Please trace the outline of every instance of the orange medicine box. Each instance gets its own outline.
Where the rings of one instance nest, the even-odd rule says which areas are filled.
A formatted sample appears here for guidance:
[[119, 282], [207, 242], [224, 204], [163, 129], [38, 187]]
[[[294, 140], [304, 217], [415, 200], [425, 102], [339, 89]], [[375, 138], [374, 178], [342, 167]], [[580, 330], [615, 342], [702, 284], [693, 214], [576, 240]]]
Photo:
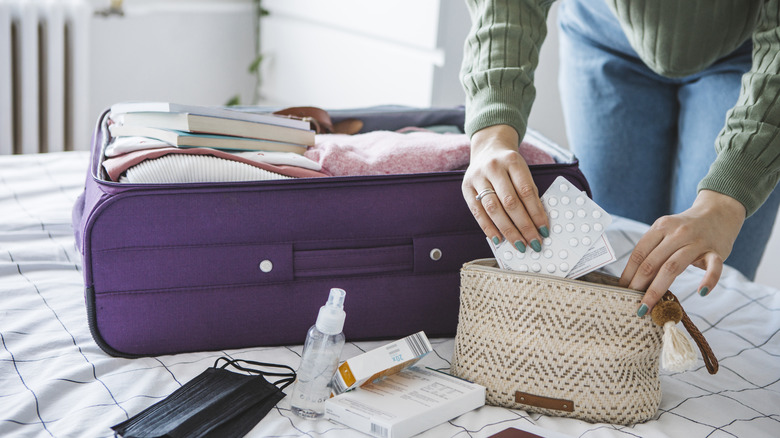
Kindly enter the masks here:
[[396, 373], [414, 364], [433, 350], [431, 345], [424, 332], [420, 331], [414, 334], [349, 359], [340, 365], [332, 380], [331, 384], [333, 395], [337, 395], [362, 385]]

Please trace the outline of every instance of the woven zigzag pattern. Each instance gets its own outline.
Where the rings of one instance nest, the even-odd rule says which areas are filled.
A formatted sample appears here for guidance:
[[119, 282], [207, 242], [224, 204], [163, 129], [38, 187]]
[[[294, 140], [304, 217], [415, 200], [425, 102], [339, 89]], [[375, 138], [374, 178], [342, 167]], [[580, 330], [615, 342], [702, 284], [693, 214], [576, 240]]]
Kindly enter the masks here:
[[[647, 420], [655, 414], [660, 403], [659, 357], [662, 345], [662, 329], [653, 324], [649, 318], [637, 318], [635, 313], [641, 296], [635, 292], [612, 289], [582, 282], [496, 270], [469, 269], [467, 265], [461, 272], [461, 304], [451, 373], [487, 387], [487, 404], [515, 408], [549, 415], [573, 417], [592, 422], [607, 422], [617, 424], [631, 424]], [[514, 398], [517, 391], [540, 396], [572, 401], [575, 409], [571, 412], [517, 403]]]

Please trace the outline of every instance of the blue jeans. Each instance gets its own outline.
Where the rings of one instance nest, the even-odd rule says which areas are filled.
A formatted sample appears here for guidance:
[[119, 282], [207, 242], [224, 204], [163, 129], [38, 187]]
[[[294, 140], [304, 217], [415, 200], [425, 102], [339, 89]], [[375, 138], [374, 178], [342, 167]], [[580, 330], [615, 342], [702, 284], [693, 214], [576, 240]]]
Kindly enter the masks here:
[[[716, 156], [713, 142], [724, 125], [726, 112], [736, 103], [741, 88], [741, 76], [750, 68], [752, 45], [750, 41], [697, 74], [682, 78], [666, 78], [655, 73], [644, 64], [630, 45], [616, 18], [602, 0], [565, 0], [559, 6], [560, 43], [560, 73], [559, 82], [569, 144], [590, 184], [596, 202], [609, 212], [650, 224], [663, 215], [682, 212], [691, 206], [697, 194], [697, 184], [705, 176]], [[752, 280], [762, 256], [780, 205], [780, 190], [776, 189], [762, 207], [746, 221], [726, 262]]]

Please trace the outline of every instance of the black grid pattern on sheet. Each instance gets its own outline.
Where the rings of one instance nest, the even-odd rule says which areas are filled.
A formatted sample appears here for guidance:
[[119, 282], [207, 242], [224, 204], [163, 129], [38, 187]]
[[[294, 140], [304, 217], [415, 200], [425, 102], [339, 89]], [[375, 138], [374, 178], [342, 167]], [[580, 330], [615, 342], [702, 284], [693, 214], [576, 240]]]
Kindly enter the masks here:
[[[110, 427], [166, 396], [211, 365], [218, 356], [299, 365], [301, 345], [186, 354], [128, 360], [108, 356], [92, 341], [86, 321], [80, 256], [74, 247], [70, 210], [83, 185], [88, 157], [83, 151], [52, 154], [0, 157], [0, 384], [0, 436], [113, 437]], [[722, 366], [717, 376], [708, 375], [701, 361], [694, 371], [686, 373], [666, 373], [662, 375], [663, 403], [654, 420], [630, 427], [588, 423], [487, 406], [426, 431], [421, 437], [486, 437], [509, 427], [541, 427], [552, 432], [581, 437], [660, 437], [685, 436], [740, 437], [775, 436], [780, 427], [780, 298], [777, 290], [747, 282], [735, 271], [727, 268], [717, 288], [705, 299], [695, 293], [702, 271], [690, 267], [673, 287], [694, 322], [708, 338]], [[288, 400], [283, 400], [248, 436], [252, 437], [356, 437], [364, 436], [333, 422], [299, 420], [290, 413]], [[618, 219], [610, 229], [610, 240], [621, 260], [609, 268], [617, 275], [645, 226]], [[453, 347], [453, 339], [433, 339], [434, 352], [425, 358], [425, 366], [447, 370]], [[347, 343], [342, 357], [346, 358], [376, 347], [383, 342]]]

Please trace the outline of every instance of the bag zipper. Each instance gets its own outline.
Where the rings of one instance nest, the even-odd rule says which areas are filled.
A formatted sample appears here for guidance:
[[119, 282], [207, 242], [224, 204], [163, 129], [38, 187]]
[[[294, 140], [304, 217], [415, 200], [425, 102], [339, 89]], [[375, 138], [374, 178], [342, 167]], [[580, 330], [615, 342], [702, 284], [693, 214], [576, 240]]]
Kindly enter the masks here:
[[[591, 286], [596, 285], [615, 292], [624, 293], [629, 293], [635, 295], [644, 295], [644, 292], [632, 289], [600, 283], [596, 283], [580, 280], [553, 276], [529, 272], [521, 272], [503, 269], [492, 266], [487, 266], [480, 263], [496, 259], [479, 259], [464, 265], [463, 269], [468, 270], [474, 270], [486, 272], [506, 274], [521, 277], [529, 277], [537, 279], [554, 280], [586, 286]], [[599, 274], [615, 278], [617, 277], [606, 274]]]

